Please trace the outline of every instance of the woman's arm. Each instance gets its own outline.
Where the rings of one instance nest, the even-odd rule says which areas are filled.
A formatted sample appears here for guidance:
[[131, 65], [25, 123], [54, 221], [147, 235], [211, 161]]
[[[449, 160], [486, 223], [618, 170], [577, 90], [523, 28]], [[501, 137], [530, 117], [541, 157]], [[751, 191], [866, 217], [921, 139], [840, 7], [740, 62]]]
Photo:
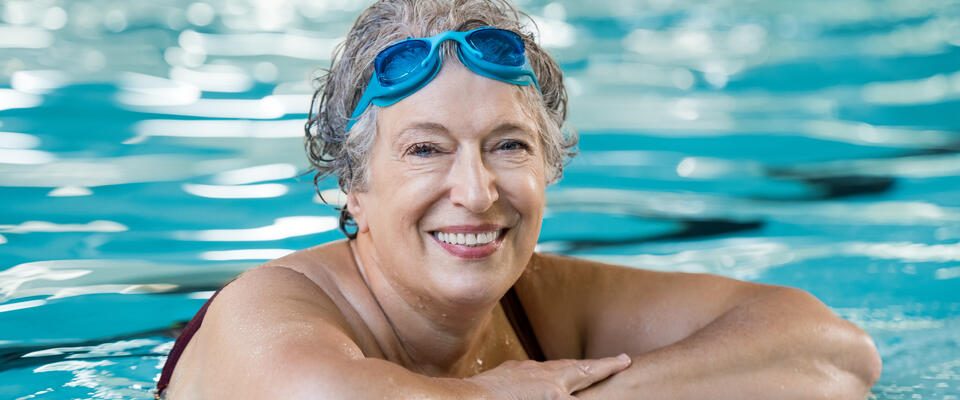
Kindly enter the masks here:
[[853, 325], [834, 316], [818, 301], [805, 292], [793, 289], [777, 288], [748, 299], [681, 341], [665, 347], [635, 356], [632, 367], [604, 382], [578, 394], [582, 399], [703, 399], [863, 399], [880, 375], [880, 361], [870, 338]]
[[[555, 287], [562, 282], [578, 282], [580, 287], [562, 289], [566, 294], [565, 307], [581, 317], [575, 320], [581, 324], [583, 357], [595, 357], [622, 352], [630, 353], [634, 361], [630, 368], [599, 384], [578, 393], [578, 398], [613, 399], [771, 399], [862, 399], [879, 377], [880, 361], [872, 341], [862, 330], [835, 315], [816, 298], [798, 289], [755, 284], [709, 275], [652, 272], [554, 256], [542, 256], [539, 276], [525, 277], [522, 282]], [[549, 335], [542, 319], [537, 333]], [[522, 290], [529, 294], [527, 300], [536, 305], [539, 299]]]

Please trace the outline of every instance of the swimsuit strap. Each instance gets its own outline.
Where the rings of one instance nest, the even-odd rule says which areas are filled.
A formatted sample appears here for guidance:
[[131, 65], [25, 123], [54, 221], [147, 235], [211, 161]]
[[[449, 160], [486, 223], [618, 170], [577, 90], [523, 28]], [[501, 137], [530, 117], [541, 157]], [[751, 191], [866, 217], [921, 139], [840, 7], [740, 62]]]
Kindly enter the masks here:
[[[168, 356], [157, 384], [155, 393], [155, 399], [160, 399], [162, 393], [168, 385], [177, 362], [191, 339], [200, 327], [205, 314], [209, 306], [217, 295], [226, 285], [219, 289], [209, 298], [195, 315], [188, 323], [177, 338], [173, 347]], [[228, 284], [233, 281], [232, 279]]]
[[520, 341], [522, 346], [530, 359], [541, 362], [547, 361], [538, 342], [517, 294], [516, 295], [515, 287], [511, 287], [501, 300], [501, 304], [506, 316]]

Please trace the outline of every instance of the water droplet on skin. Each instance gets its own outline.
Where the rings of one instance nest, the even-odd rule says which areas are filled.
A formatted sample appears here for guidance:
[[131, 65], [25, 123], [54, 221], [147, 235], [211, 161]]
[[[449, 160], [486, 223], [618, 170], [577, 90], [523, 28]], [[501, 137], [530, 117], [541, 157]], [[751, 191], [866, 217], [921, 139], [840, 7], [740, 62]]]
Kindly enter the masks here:
[[478, 358], [477, 361], [478, 366], [481, 366], [482, 368], [483, 362], [482, 360]]

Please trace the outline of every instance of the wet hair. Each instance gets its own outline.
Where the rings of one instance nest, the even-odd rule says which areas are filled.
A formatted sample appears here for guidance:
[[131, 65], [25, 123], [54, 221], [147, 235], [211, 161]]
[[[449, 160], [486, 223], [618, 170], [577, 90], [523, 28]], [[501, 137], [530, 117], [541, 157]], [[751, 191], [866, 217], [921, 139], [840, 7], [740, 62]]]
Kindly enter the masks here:
[[[409, 37], [427, 37], [446, 31], [464, 31], [485, 26], [491, 26], [516, 32], [524, 39], [527, 56], [543, 93], [531, 85], [517, 87], [521, 92], [524, 113], [536, 123], [544, 152], [547, 174], [547, 184], [555, 183], [562, 175], [563, 168], [571, 157], [576, 154], [577, 135], [571, 128], [564, 131], [563, 126], [566, 116], [567, 96], [559, 66], [551, 56], [535, 42], [533, 34], [525, 26], [536, 28], [531, 17], [515, 8], [508, 0], [380, 0], [364, 10], [348, 33], [345, 40], [334, 49], [330, 69], [322, 71], [315, 79], [316, 88], [305, 127], [305, 149], [310, 162], [315, 186], [328, 177], [335, 176], [344, 192], [364, 190], [368, 182], [367, 163], [376, 132], [377, 106], [371, 104], [347, 133], [346, 126], [373, 72], [373, 61], [380, 51], [394, 43]], [[351, 239], [357, 235], [348, 231], [347, 226], [355, 226], [355, 222], [343, 204], [340, 209], [340, 229]], [[442, 43], [444, 54], [455, 54], [455, 41]], [[457, 57], [446, 57], [444, 62], [449, 62]]]

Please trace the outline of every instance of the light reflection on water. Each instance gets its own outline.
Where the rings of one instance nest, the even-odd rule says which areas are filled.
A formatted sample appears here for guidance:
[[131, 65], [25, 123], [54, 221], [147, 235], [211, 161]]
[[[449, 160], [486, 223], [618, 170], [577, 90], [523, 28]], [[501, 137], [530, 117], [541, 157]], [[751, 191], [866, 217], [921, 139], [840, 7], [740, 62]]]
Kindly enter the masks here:
[[[538, 248], [643, 268], [709, 273], [803, 288], [873, 335], [885, 362], [884, 375], [873, 394], [878, 398], [958, 398], [960, 383], [960, 106], [960, 5], [953, 0], [744, 1], [640, 0], [604, 2], [520, 2], [534, 16], [542, 42], [562, 63], [570, 96], [570, 123], [582, 133], [581, 154], [569, 167], [562, 182], [548, 190], [549, 205]], [[11, 0], [0, 4], [0, 318], [0, 398], [147, 398], [171, 343], [169, 326], [189, 318], [218, 285], [259, 262], [338, 237], [335, 212], [321, 201], [301, 172], [306, 166], [300, 138], [311, 92], [309, 78], [321, 67], [365, 3], [353, 1], [165, 1], [132, 5], [89, 0], [67, 2]], [[343, 199], [329, 182], [323, 198], [335, 204]]]

